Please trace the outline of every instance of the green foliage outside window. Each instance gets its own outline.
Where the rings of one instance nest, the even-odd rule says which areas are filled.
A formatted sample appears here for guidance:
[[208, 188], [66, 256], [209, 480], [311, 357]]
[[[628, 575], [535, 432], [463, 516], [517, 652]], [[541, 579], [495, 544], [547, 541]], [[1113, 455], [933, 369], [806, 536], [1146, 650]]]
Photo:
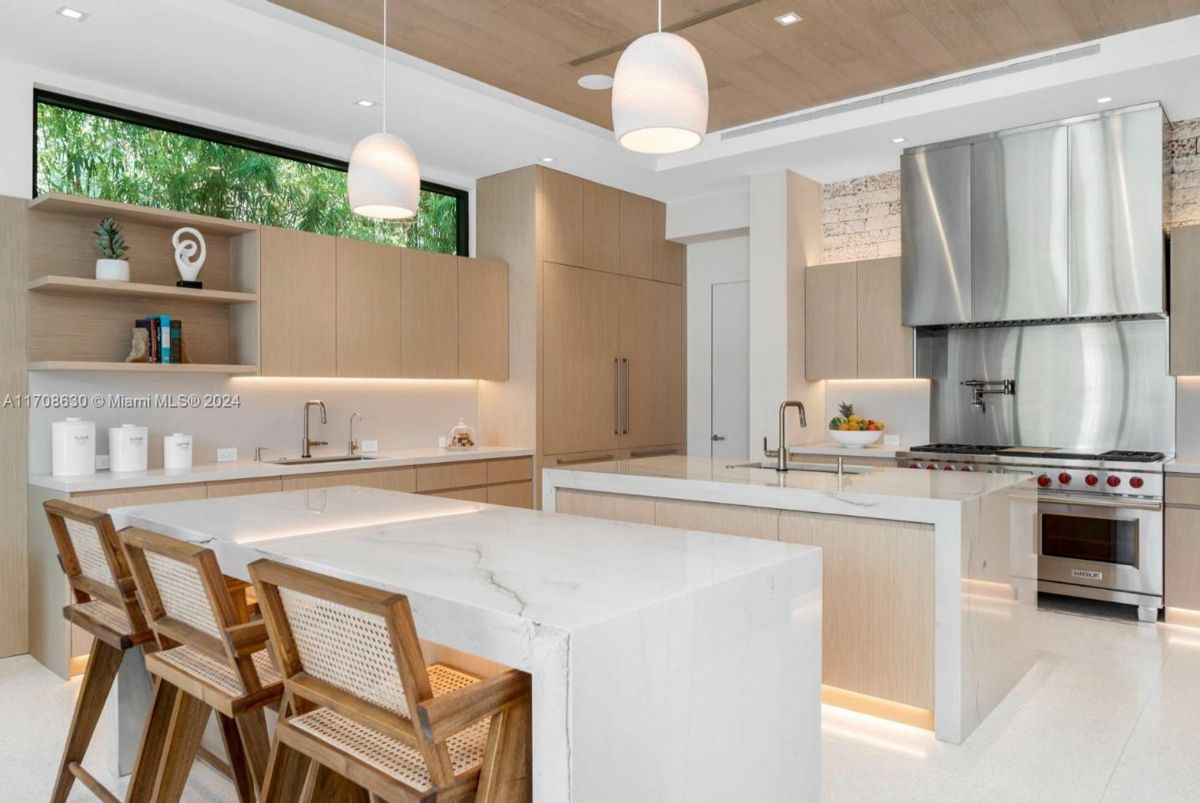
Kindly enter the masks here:
[[41, 102], [37, 103], [37, 193], [59, 192], [127, 203], [453, 254], [457, 253], [458, 197], [422, 190], [417, 219], [403, 223], [370, 219], [350, 213], [343, 171]]

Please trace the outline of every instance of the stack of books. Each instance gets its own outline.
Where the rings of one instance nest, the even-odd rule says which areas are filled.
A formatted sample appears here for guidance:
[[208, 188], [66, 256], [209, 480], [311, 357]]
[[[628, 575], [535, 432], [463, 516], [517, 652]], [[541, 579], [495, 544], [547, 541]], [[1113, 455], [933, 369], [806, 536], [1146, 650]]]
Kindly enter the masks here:
[[172, 320], [169, 315], [151, 315], [136, 321], [135, 326], [148, 331], [149, 363], [179, 363], [183, 362], [182, 345], [182, 320]]

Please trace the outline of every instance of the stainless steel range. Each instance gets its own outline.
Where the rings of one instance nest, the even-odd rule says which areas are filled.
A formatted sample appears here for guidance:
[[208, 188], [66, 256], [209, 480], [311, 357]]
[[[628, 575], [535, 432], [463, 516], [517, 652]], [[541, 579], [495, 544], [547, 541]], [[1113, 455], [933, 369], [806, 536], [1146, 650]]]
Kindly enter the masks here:
[[897, 454], [898, 466], [917, 470], [1015, 472], [1036, 476], [1039, 489], [1038, 520], [1039, 590], [1138, 606], [1139, 619], [1156, 622], [1163, 595], [1163, 467], [1167, 456], [1160, 452], [1116, 451], [1083, 454], [1079, 450], [960, 444], [930, 444]]

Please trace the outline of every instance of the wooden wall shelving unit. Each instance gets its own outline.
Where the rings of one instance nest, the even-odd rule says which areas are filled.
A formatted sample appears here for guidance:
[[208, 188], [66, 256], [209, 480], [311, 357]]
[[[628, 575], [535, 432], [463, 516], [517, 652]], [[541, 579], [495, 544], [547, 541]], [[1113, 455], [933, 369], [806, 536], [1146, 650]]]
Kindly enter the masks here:
[[[28, 202], [28, 268], [27, 357], [29, 370], [122, 371], [141, 373], [193, 373], [258, 374], [258, 300], [257, 287], [259, 226], [234, 221], [59, 194], [47, 194]], [[135, 320], [153, 314], [164, 314], [183, 322], [183, 334], [192, 364], [125, 364]], [[94, 278], [95, 254], [92, 231], [105, 214], [121, 223], [130, 249], [131, 282], [101, 282]], [[182, 225], [201, 230], [207, 242], [207, 258], [200, 275], [204, 289], [178, 288], [171, 236]]]

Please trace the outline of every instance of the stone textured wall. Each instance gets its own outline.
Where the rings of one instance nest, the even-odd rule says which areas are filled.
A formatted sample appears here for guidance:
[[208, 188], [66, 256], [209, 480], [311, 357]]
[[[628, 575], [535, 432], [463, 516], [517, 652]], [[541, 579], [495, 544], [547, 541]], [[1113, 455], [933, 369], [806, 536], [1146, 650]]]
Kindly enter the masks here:
[[[834, 263], [893, 256], [900, 254], [900, 175], [898, 170], [824, 185], [822, 204], [823, 239], [822, 244], [823, 263]], [[1171, 199], [1168, 224], [1174, 226], [1200, 224], [1200, 118], [1172, 123], [1167, 157], [1171, 160]]]

